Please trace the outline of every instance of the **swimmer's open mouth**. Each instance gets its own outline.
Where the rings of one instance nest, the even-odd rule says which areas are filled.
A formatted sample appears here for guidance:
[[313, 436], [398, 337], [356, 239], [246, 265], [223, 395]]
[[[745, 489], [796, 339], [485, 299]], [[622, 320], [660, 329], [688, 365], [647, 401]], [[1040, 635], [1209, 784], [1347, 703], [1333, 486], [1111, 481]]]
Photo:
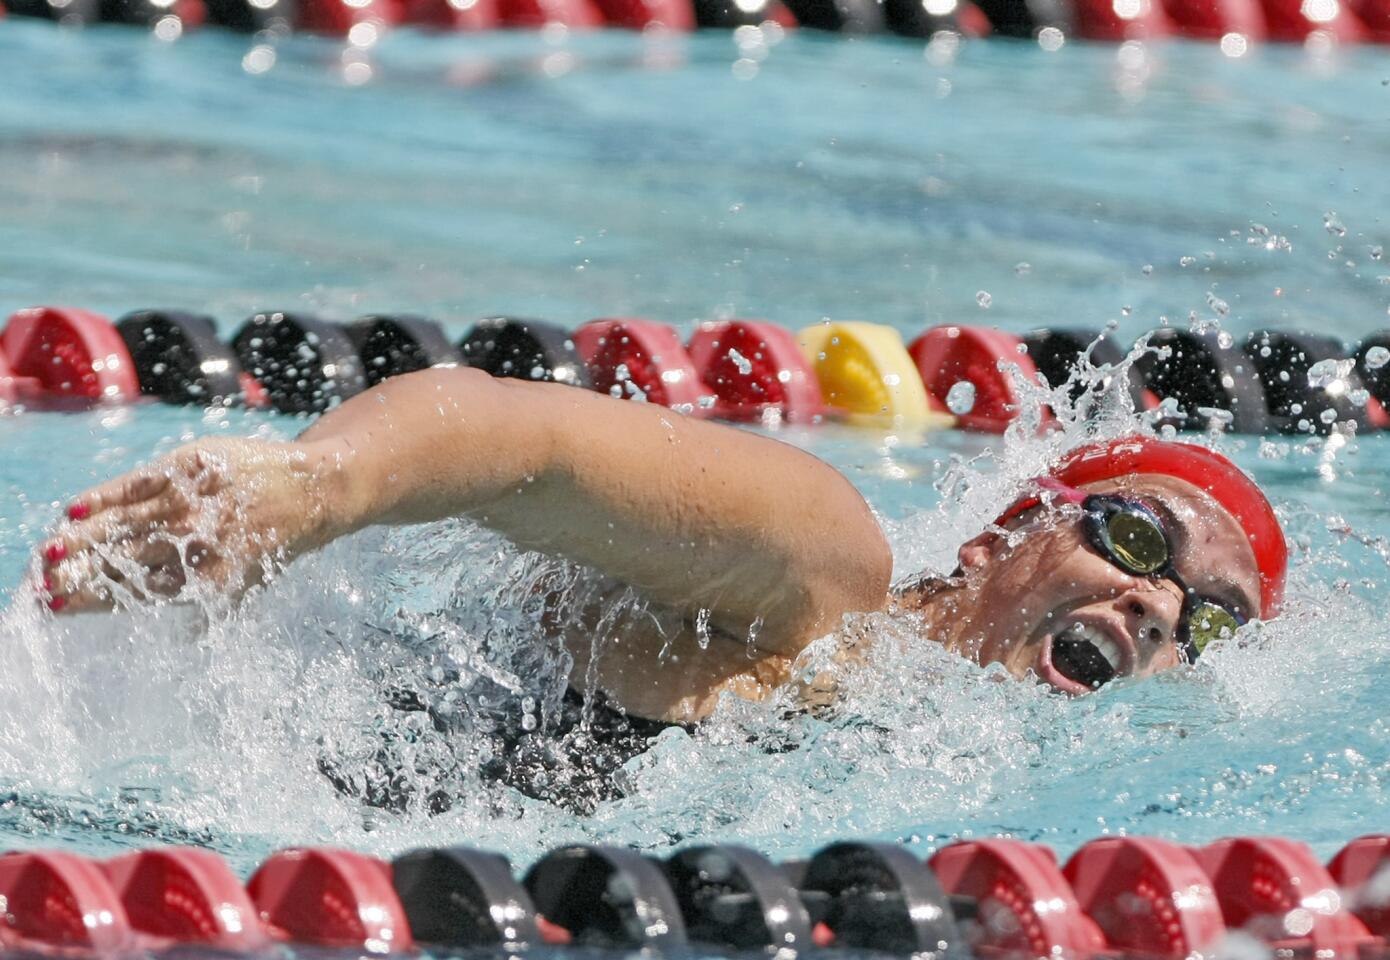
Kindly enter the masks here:
[[1089, 689], [1096, 689], [1114, 679], [1121, 671], [1125, 658], [1123, 649], [1100, 631], [1079, 624], [1069, 628], [1051, 642], [1051, 661], [1056, 670], [1066, 678]]

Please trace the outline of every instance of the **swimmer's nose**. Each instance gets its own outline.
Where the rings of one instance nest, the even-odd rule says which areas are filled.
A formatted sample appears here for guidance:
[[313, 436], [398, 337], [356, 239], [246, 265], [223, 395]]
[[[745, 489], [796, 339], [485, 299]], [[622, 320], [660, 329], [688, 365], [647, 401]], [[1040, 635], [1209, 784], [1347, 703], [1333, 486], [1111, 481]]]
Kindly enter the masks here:
[[1165, 651], [1172, 651], [1182, 611], [1183, 599], [1180, 589], [1169, 581], [1152, 581], [1144, 580], [1135, 582], [1133, 587], [1117, 598], [1116, 603], [1119, 612], [1124, 616], [1126, 629], [1135, 642], [1138, 658], [1135, 668], [1136, 673], [1143, 672]]

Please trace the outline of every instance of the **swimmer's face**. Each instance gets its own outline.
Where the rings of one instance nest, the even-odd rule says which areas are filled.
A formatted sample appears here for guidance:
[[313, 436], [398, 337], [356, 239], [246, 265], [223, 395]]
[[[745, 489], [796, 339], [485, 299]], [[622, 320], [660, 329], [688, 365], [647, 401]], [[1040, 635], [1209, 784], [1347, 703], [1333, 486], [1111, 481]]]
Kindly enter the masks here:
[[[1176, 666], [1183, 660], [1177, 637], [1185, 597], [1174, 581], [1130, 575], [1094, 549], [1074, 514], [1044, 508], [1014, 524], [1028, 531], [1021, 543], [1012, 547], [998, 537], [984, 535], [961, 549], [961, 566], [980, 577], [979, 608], [967, 614], [980, 663], [999, 662], [1020, 679], [1032, 675], [1069, 694], [1087, 693], [1111, 677], [1094, 654], [1103, 656], [1116, 676], [1147, 676]], [[1165, 522], [1177, 573], [1190, 587], [1251, 619], [1259, 618], [1260, 580], [1253, 551], [1237, 520], [1205, 492], [1179, 479], [1144, 474], [1082, 487], [1087, 493], [1115, 493], [1145, 502]]]

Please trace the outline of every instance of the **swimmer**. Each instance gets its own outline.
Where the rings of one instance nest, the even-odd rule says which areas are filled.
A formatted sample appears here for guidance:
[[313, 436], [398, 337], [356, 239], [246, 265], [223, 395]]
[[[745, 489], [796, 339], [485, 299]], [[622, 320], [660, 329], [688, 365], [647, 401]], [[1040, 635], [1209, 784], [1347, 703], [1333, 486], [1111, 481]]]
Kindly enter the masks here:
[[1283, 534], [1269, 503], [1250, 479], [1219, 455], [1198, 446], [1134, 437], [1074, 450], [979, 535], [960, 547], [956, 573], [891, 585], [890, 547], [865, 501], [845, 477], [810, 454], [765, 436], [561, 385], [496, 379], [470, 369], [432, 369], [391, 379], [323, 416], [292, 443], [206, 438], [79, 496], [58, 536], [40, 547], [45, 602], [61, 614], [110, 608], [114, 581], [137, 597], [175, 596], [195, 578], [236, 596], [294, 558], [362, 528], [468, 517], [524, 548], [569, 559], [629, 587], [668, 617], [595, 658], [589, 644], [572, 644], [571, 688], [598, 692], [630, 715], [671, 724], [704, 719], [726, 691], [757, 701], [793, 679], [793, 661], [812, 640], [840, 630], [847, 614], [887, 610], [918, 617], [923, 635], [983, 664], [1000, 663], [1015, 677], [1045, 682], [1065, 694], [1084, 694], [1119, 676], [1149, 676], [1195, 658], [1210, 640], [1277, 612], [1288, 558]]

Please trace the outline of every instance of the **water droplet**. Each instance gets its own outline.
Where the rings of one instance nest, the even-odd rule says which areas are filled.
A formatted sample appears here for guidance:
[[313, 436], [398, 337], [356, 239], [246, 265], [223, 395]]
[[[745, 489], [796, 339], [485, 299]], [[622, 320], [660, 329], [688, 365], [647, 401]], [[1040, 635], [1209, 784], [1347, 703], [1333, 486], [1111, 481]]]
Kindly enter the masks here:
[[1379, 245], [1372, 245], [1370, 249], [1369, 253], [1372, 260], [1379, 261], [1383, 258], [1383, 247]]
[[1386, 366], [1390, 361], [1390, 350], [1382, 346], [1373, 346], [1365, 353], [1365, 365], [1368, 370], [1377, 370]]
[[1369, 391], [1363, 388], [1359, 388], [1352, 391], [1348, 394], [1348, 398], [1353, 405], [1360, 407], [1366, 406], [1370, 399], [1370, 395]]
[[1336, 409], [1331, 408], [1323, 410], [1319, 417], [1322, 423], [1329, 425], [1335, 422], [1337, 415]]
[[957, 415], [963, 415], [968, 413], [973, 409], [976, 399], [976, 389], [973, 383], [964, 380], [954, 383], [946, 395], [946, 403], [951, 412]]
[[1032, 268], [1030, 263], [1026, 262], [1020, 262], [1015, 265], [1014, 270], [1015, 274], [1020, 277], [1028, 275], [1030, 273]]
[[1145, 264], [1141, 269], [1141, 273], [1145, 276], [1150, 276], [1154, 273], [1154, 268], [1152, 264]]
[[1347, 230], [1334, 210], [1329, 212], [1324, 215], [1323, 220], [1325, 228], [1329, 234], [1338, 237], [1346, 236]]
[[989, 309], [992, 303], [992, 295], [986, 291], [982, 290], [977, 292], [975, 299], [980, 308], [985, 309]]
[[1225, 349], [1231, 349], [1234, 343], [1234, 338], [1228, 331], [1222, 330], [1217, 334], [1217, 342], [1220, 348]]
[[1228, 303], [1215, 295], [1214, 293], [1208, 292], [1206, 296], [1206, 301], [1209, 307], [1220, 318], [1224, 318], [1228, 316], [1230, 312], [1230, 308]]
[[1195, 257], [1189, 256], [1182, 256], [1179, 261], [1180, 266], [1185, 268], [1195, 264], [1196, 260]]
[[1323, 387], [1335, 377], [1336, 369], [1336, 361], [1331, 359], [1325, 359], [1314, 364], [1309, 368], [1307, 376], [1310, 385], [1316, 387]]

